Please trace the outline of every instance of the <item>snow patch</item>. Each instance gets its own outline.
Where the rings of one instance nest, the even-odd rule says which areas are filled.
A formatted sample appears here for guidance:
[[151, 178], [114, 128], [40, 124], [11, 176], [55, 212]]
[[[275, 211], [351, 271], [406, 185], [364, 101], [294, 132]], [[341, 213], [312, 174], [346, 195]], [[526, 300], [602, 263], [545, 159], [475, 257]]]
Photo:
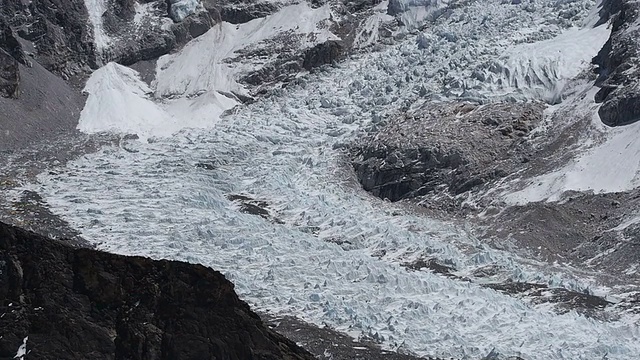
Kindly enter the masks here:
[[529, 180], [529, 185], [524, 189], [505, 196], [507, 202], [513, 204], [523, 204], [545, 200], [550, 201], [558, 201], [563, 193], [570, 190], [581, 191], [592, 191], [596, 193], [605, 193], [626, 191], [634, 189], [640, 186], [640, 122], [623, 127], [603, 128], [605, 139], [603, 143], [585, 151], [577, 158], [559, 170]]
[[27, 353], [27, 346], [28, 336], [23, 339], [23, 342], [18, 349], [15, 356], [14, 355], [14, 359], [23, 360], [24, 360], [24, 358]]
[[187, 98], [166, 99], [162, 102], [157, 102], [152, 98], [153, 90], [139, 78], [139, 74], [135, 70], [112, 62], [94, 72], [87, 83], [84, 90], [89, 96], [81, 113], [78, 129], [87, 133], [110, 132], [136, 134], [143, 140], [153, 137], [169, 136], [184, 128], [205, 128], [213, 126], [222, 113], [238, 104], [237, 99], [231, 98], [214, 91], [201, 93]]

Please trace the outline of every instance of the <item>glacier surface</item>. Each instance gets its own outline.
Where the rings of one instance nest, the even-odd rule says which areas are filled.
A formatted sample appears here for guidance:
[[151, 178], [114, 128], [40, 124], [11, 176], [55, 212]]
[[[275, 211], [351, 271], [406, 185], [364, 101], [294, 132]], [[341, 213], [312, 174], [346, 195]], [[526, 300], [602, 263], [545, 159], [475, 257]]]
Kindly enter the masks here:
[[[603, 321], [570, 312], [559, 315], [546, 305], [536, 305], [483, 287], [481, 282], [524, 281], [542, 283], [605, 296], [615, 292], [598, 284], [593, 275], [559, 264], [541, 264], [483, 244], [463, 228], [418, 215], [402, 205], [381, 201], [362, 191], [342, 155], [341, 148], [376, 125], [386, 115], [419, 102], [441, 98], [539, 98], [545, 96], [537, 88], [589, 69], [585, 61], [609, 35], [605, 28], [582, 26], [595, 4], [590, 1], [545, 1], [516, 5], [497, 1], [465, 2], [445, 15], [429, 18], [429, 26], [404, 34], [404, 40], [381, 50], [358, 54], [339, 66], [306, 76], [249, 106], [238, 107], [224, 115], [211, 109], [234, 106], [222, 93], [244, 90], [236, 81], [243, 69], [260, 66], [252, 60], [230, 64], [223, 61], [247, 44], [260, 44], [271, 35], [298, 29], [329, 39], [332, 35], [321, 24], [332, 15], [328, 6], [314, 9], [305, 4], [286, 7], [277, 14], [241, 25], [220, 24], [179, 52], [159, 59], [156, 82], [150, 89], [130, 70], [111, 63], [94, 74], [87, 86], [89, 97], [81, 128], [86, 131], [111, 130], [142, 133], [144, 141], [125, 141], [78, 159], [55, 171], [41, 174], [32, 188], [42, 194], [52, 209], [104, 251], [202, 263], [224, 272], [244, 299], [260, 310], [293, 314], [317, 324], [325, 324], [349, 334], [377, 339], [387, 348], [440, 357], [480, 358], [492, 352], [532, 359], [640, 359], [640, 328], [633, 314], [617, 314], [617, 320]], [[457, 279], [425, 271], [408, 271], [402, 264], [419, 258], [432, 258], [456, 268]], [[544, 73], [537, 81], [499, 82], [477, 75], [498, 59], [519, 78]], [[233, 195], [254, 199], [262, 204], [270, 216], [260, 217], [242, 212]], [[368, 24], [372, 30], [388, 19], [384, 7], [378, 7]], [[595, 43], [580, 54], [562, 50], [574, 40], [580, 44]], [[480, 279], [473, 275], [485, 267], [498, 269], [495, 275]], [[527, 61], [518, 55], [523, 48], [541, 60]], [[364, 47], [376, 41], [364, 33], [360, 38]], [[558, 20], [559, 10], [575, 14]], [[192, 128], [196, 117], [205, 130]], [[430, 39], [418, 47], [419, 35]]]

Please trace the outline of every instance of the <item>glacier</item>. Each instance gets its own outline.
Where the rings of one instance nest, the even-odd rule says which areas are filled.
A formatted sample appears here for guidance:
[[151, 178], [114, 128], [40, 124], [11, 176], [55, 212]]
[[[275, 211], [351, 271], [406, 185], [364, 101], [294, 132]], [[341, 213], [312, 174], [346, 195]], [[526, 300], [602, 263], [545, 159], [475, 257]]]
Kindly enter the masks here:
[[[272, 36], [293, 31], [315, 34], [307, 39], [333, 39], [324, 25], [333, 14], [328, 6], [313, 8], [304, 3], [288, 6], [272, 16], [240, 25], [221, 23], [174, 55], [167, 55], [158, 61], [156, 81], [149, 87], [130, 69], [111, 63], [94, 73], [85, 90], [90, 94], [79, 129], [88, 132], [107, 131], [138, 134], [141, 140], [121, 139], [120, 143], [82, 157], [53, 172], [41, 173], [36, 184], [25, 185], [43, 196], [52, 209], [99, 248], [110, 252], [200, 263], [224, 272], [243, 299], [261, 311], [292, 314], [316, 324], [323, 324], [352, 335], [377, 339], [385, 348], [441, 357], [480, 358], [492, 353], [535, 359], [640, 359], [640, 331], [637, 315], [623, 312], [605, 320], [587, 317], [572, 311], [560, 315], [546, 304], [539, 305], [483, 287], [483, 282], [530, 281], [615, 298], [617, 292], [598, 283], [595, 275], [561, 264], [540, 263], [481, 243], [463, 226], [421, 216], [406, 205], [382, 201], [361, 190], [343, 156], [341, 147], [375, 128], [384, 117], [400, 109], [439, 99], [544, 99], [552, 90], [573, 97], [554, 85], [589, 70], [588, 60], [609, 35], [606, 26], [596, 28], [583, 22], [593, 14], [594, 1], [537, 1], [534, 8], [497, 1], [466, 2], [446, 15], [429, 17], [429, 26], [416, 31], [416, 22], [407, 22], [402, 41], [377, 50], [359, 52], [340, 65], [302, 76], [285, 88], [274, 90], [253, 104], [242, 106], [227, 94], [248, 92], [237, 80], [241, 73], [259, 66], [258, 59], [229, 64], [237, 50], [262, 44]], [[455, 278], [424, 271], [407, 271], [403, 264], [419, 258], [432, 258], [455, 267]], [[234, 194], [265, 203], [271, 216], [267, 218], [244, 213], [233, 199]], [[390, 19], [383, 5], [372, 14], [368, 25], [371, 30]], [[498, 58], [503, 67], [494, 76], [476, 76], [491, 67]], [[473, 275], [488, 266], [498, 269], [496, 275], [480, 279]], [[360, 34], [362, 49], [375, 42], [375, 37]], [[575, 13], [568, 19], [557, 20], [559, 8]], [[513, 81], [536, 76], [537, 81]], [[584, 52], [571, 51], [573, 42]], [[430, 39], [419, 46], [419, 36]], [[526, 50], [536, 61], [521, 55]]]

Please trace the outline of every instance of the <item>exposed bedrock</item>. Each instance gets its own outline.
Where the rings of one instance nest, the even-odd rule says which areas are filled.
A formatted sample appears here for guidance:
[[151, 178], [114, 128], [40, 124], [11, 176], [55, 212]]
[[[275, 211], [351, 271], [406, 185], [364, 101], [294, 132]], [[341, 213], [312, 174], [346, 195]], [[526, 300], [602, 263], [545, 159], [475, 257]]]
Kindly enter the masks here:
[[0, 97], [9, 98], [17, 98], [20, 93], [20, 76], [19, 63], [28, 66], [32, 66], [23, 50], [22, 46], [16, 37], [8, 22], [0, 15]]
[[87, 24], [88, 16], [83, 0], [49, 0], [33, 1], [11, 0], [0, 0], [0, 22], [4, 21], [19, 37], [33, 45], [30, 51], [36, 60], [48, 70], [64, 78], [68, 78], [95, 65], [95, 59], [90, 28]]
[[202, 266], [180, 262], [114, 255], [88, 249], [77, 249], [0, 222], [0, 315], [0, 327], [3, 335], [0, 339], [0, 359], [12, 359], [25, 340], [29, 358], [38, 359], [290, 359], [314, 359], [311, 355], [290, 341], [265, 327], [260, 319], [234, 292], [234, 287], [221, 273]]
[[363, 188], [379, 197], [393, 201], [426, 195], [436, 190], [445, 190], [453, 195], [460, 194], [495, 179], [501, 178], [521, 168], [522, 164], [528, 162], [532, 152], [526, 137], [542, 118], [544, 105], [540, 103], [474, 105], [462, 103], [442, 103], [438, 104], [425, 104], [422, 108], [392, 119], [378, 131], [353, 146], [351, 151], [354, 169]]
[[597, 84], [601, 88], [596, 97], [596, 101], [603, 103], [598, 112], [602, 121], [609, 126], [617, 126], [629, 124], [640, 120], [640, 44], [638, 40], [640, 36], [640, 5], [637, 1], [619, 0], [604, 0], [601, 12], [603, 20], [611, 19], [612, 23], [612, 33], [608, 41], [593, 60], [598, 66], [599, 77]]
[[255, 19], [264, 17], [275, 12], [280, 8], [278, 2], [258, 2], [250, 0], [203, 0], [202, 3], [209, 13], [213, 14], [217, 19], [234, 24], [241, 24]]
[[0, 48], [0, 97], [9, 98], [17, 98], [19, 94], [19, 87], [20, 77], [19, 68], [17, 60], [4, 50]]
[[304, 55], [303, 66], [307, 70], [327, 64], [331, 64], [340, 60], [345, 56], [346, 49], [341, 41], [328, 41], [317, 45], [312, 48], [307, 50]]

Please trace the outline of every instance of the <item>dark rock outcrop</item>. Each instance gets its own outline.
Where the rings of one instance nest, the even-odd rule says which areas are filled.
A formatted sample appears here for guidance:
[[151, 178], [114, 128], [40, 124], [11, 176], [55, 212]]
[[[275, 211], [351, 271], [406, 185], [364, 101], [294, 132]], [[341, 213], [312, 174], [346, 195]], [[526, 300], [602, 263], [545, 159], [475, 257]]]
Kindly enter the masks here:
[[343, 44], [339, 41], [331, 41], [331, 40], [317, 45], [306, 51], [304, 56], [303, 67], [307, 70], [327, 64], [331, 64], [340, 60], [344, 56], [345, 50]]
[[22, 46], [19, 41], [16, 37], [8, 22], [0, 17], [0, 49], [4, 50], [7, 54], [11, 56], [17, 61], [26, 66], [30, 66], [31, 62], [28, 60], [27, 56], [24, 51]]
[[31, 66], [30, 62], [27, 58], [20, 43], [17, 39], [8, 23], [0, 15], [0, 97], [11, 98], [17, 98], [19, 95], [20, 73], [19, 68], [19, 63], [27, 66]]
[[279, 8], [278, 4], [267, 2], [258, 2], [250, 0], [203, 0], [203, 4], [205, 8], [218, 21], [223, 21], [235, 24], [245, 23], [254, 19], [261, 18], [276, 12]]
[[596, 84], [601, 88], [596, 97], [596, 101], [603, 103], [598, 112], [602, 121], [609, 126], [617, 126], [629, 124], [640, 120], [640, 52], [640, 45], [637, 40], [640, 36], [640, 2], [625, 0], [605, 0], [601, 12], [602, 21], [612, 20], [612, 34], [607, 42], [592, 61], [599, 66], [598, 71], [599, 77]]
[[127, 257], [100, 252], [89, 249], [74, 249], [63, 244], [0, 222], [0, 327], [3, 335], [0, 339], [0, 359], [12, 359], [26, 337], [27, 358], [40, 359], [297, 359], [314, 359], [311, 355], [290, 341], [266, 328], [260, 319], [234, 292], [233, 285], [221, 274], [203, 266], [171, 261], [156, 261], [139, 257]]
[[90, 29], [88, 25], [88, 15], [83, 0], [42, 0], [38, 1], [0, 0], [0, 15], [17, 33], [22, 38], [32, 43], [34, 48], [33, 54], [36, 60], [48, 70], [65, 78], [71, 77], [96, 65]]
[[461, 194], [487, 182], [510, 174], [521, 164], [528, 161], [530, 147], [525, 137], [542, 118], [544, 106], [540, 103], [518, 104], [493, 104], [480, 107], [471, 104], [427, 103], [424, 108], [399, 116], [352, 148], [353, 165], [358, 178], [364, 189], [379, 197], [393, 201], [426, 195], [440, 188], [453, 195]]
[[17, 60], [4, 50], [0, 48], [0, 97], [11, 98], [17, 98], [19, 94], [19, 87], [20, 77], [18, 64]]

